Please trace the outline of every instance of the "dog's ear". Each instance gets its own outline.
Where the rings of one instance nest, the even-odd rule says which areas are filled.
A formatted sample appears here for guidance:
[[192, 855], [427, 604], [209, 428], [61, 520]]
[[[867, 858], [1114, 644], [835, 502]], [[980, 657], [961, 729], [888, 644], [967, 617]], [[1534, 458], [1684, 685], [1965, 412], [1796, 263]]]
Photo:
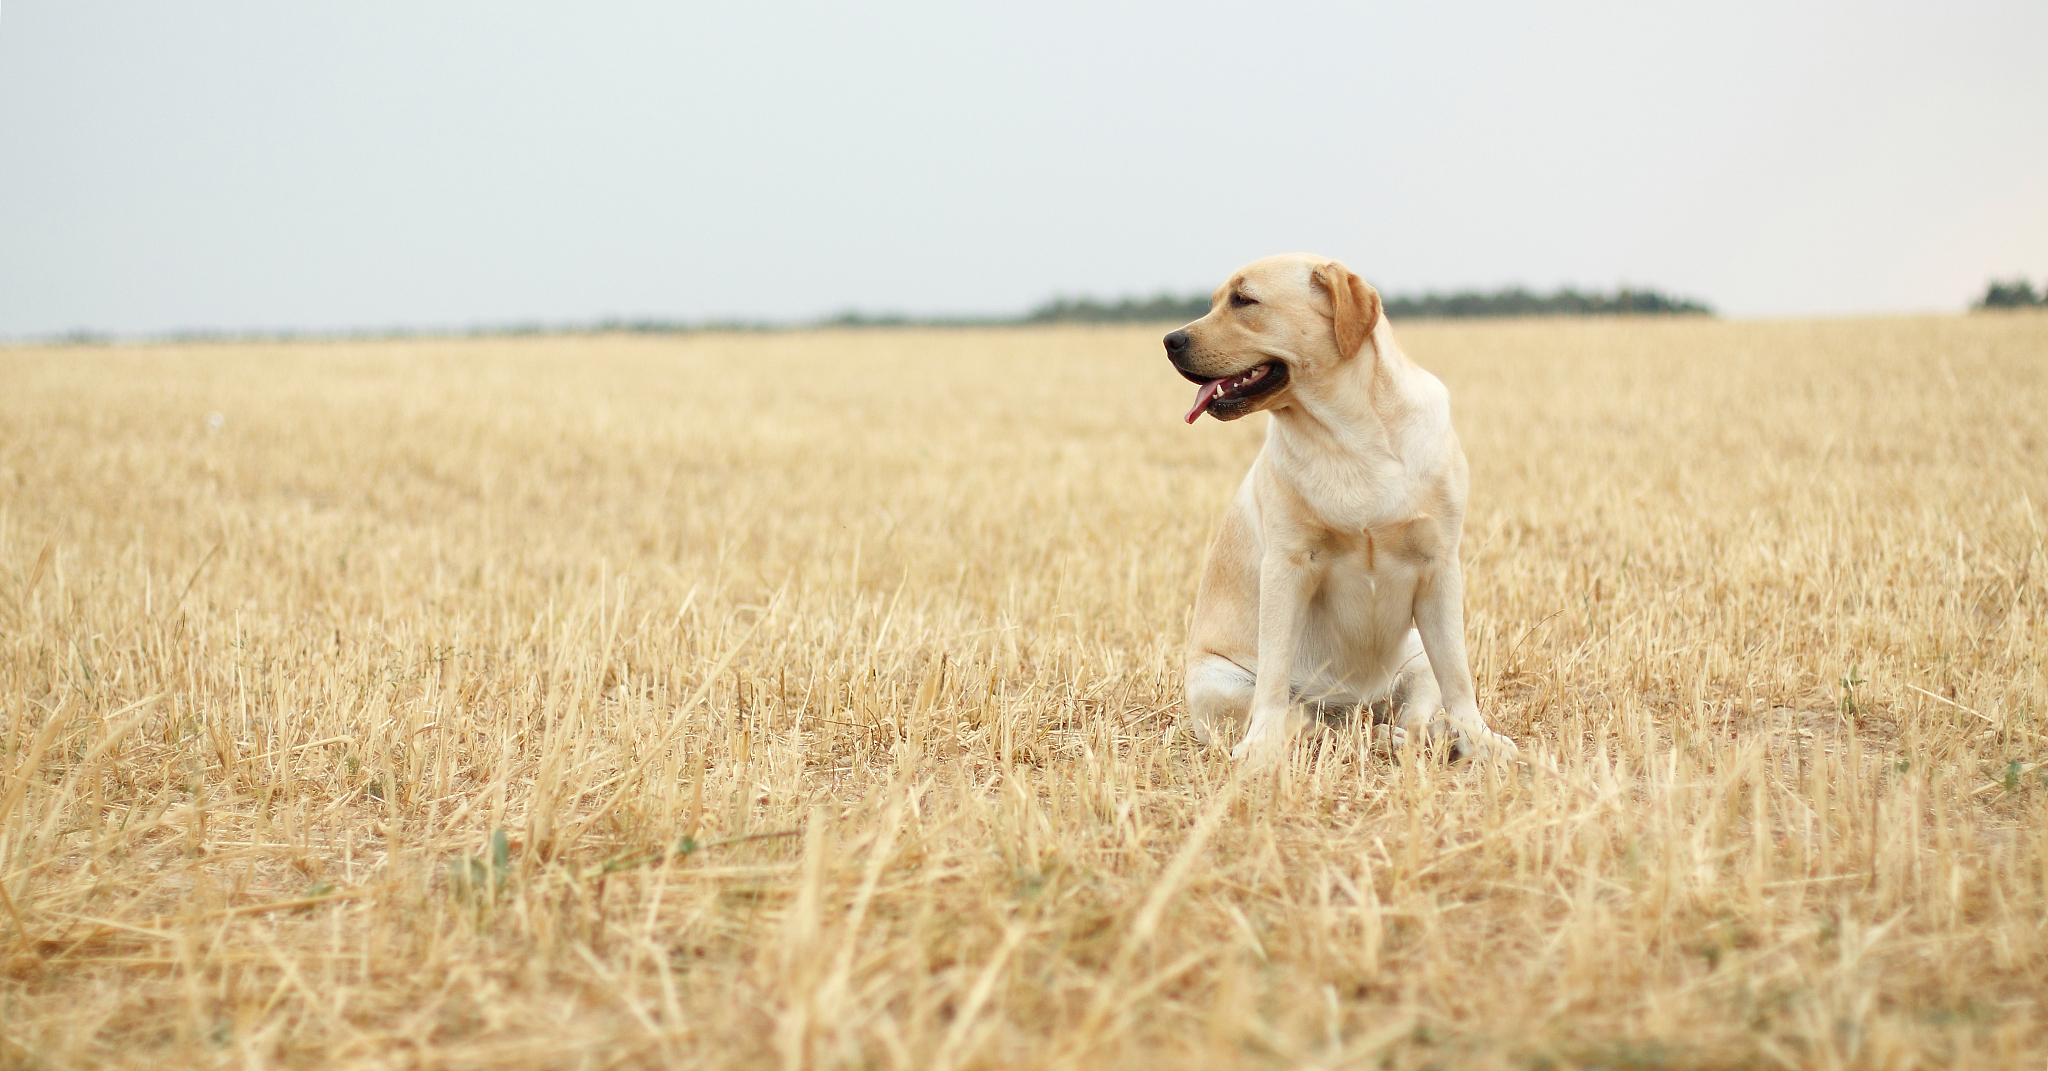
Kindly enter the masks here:
[[1382, 305], [1378, 292], [1340, 262], [1332, 260], [1314, 269], [1311, 278], [1330, 295], [1333, 313], [1333, 326], [1340, 360], [1354, 356], [1371, 337], [1380, 317]]

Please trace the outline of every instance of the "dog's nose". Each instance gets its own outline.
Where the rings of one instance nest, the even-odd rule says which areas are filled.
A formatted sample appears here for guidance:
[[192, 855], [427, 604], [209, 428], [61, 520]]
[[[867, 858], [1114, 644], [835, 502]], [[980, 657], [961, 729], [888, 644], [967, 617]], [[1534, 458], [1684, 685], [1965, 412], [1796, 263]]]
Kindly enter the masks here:
[[1187, 350], [1190, 340], [1185, 330], [1177, 330], [1164, 336], [1164, 344], [1170, 358], [1178, 358]]

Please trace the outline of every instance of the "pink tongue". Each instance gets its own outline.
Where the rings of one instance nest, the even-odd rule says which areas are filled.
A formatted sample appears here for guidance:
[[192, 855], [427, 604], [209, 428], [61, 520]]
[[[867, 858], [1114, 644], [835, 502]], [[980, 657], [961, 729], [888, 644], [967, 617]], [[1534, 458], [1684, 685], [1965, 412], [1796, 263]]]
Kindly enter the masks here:
[[1187, 414], [1185, 419], [1187, 423], [1192, 424], [1204, 413], [1221, 387], [1220, 378], [1201, 385], [1193, 406]]

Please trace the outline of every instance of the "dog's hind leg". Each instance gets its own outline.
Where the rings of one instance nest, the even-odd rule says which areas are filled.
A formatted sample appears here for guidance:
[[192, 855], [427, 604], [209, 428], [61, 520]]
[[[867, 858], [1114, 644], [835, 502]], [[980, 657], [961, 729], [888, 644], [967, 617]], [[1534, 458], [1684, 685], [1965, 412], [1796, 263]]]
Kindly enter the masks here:
[[1186, 703], [1190, 725], [1198, 739], [1204, 743], [1228, 747], [1238, 738], [1248, 721], [1255, 685], [1255, 675], [1230, 661], [1213, 653], [1190, 659], [1186, 677]]

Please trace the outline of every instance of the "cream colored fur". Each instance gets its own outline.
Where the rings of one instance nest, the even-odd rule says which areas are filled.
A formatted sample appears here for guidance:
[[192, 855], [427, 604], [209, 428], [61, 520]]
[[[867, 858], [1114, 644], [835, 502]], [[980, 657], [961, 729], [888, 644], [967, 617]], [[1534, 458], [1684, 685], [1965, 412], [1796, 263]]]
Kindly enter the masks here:
[[1168, 337], [1169, 354], [1183, 376], [1230, 381], [1267, 365], [1261, 381], [1286, 380], [1261, 395], [1220, 395], [1207, 414], [1229, 420], [1262, 410], [1271, 414], [1265, 443], [1229, 507], [1204, 565], [1187, 652], [1187, 709], [1192, 730], [1205, 741], [1232, 743], [1236, 758], [1261, 763], [1279, 759], [1291, 734], [1311, 721], [1306, 711], [1359, 708], [1379, 715], [1381, 739], [1394, 746], [1448, 733], [1459, 757], [1514, 758], [1516, 744], [1488, 728], [1478, 708], [1463, 635], [1463, 586], [1459, 542], [1467, 495], [1467, 464], [1451, 422], [1446, 387], [1402, 353], [1376, 293], [1338, 261], [1291, 254], [1250, 263], [1215, 292], [1210, 313]]

